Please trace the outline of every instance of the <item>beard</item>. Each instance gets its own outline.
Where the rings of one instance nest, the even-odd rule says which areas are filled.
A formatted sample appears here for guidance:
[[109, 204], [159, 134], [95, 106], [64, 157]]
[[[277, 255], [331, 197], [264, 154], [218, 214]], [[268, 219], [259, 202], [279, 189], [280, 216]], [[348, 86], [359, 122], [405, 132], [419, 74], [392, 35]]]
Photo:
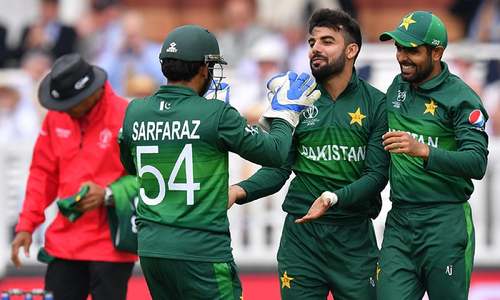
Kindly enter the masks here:
[[[432, 59], [430, 56], [427, 61], [421, 66], [418, 66], [410, 62], [404, 62], [400, 63], [401, 73], [402, 80], [412, 83], [418, 84], [422, 82], [428, 78], [432, 72], [433, 68]], [[404, 74], [402, 68], [401, 64], [407, 64], [411, 65], [416, 68], [415, 69], [415, 73], [413, 74]]]
[[317, 82], [323, 82], [336, 75], [341, 73], [345, 66], [347, 58], [343, 52], [338, 58], [331, 62], [326, 65], [319, 67], [314, 67], [312, 60], [318, 57], [325, 59], [328, 59], [321, 55], [317, 55], [312, 57], [310, 61], [310, 66], [312, 74]]

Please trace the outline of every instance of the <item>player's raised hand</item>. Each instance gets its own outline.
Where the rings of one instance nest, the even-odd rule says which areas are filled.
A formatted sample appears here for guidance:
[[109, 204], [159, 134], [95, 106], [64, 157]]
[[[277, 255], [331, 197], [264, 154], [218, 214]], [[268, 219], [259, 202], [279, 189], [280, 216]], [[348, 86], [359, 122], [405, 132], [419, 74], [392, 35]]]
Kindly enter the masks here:
[[267, 86], [269, 90], [270, 106], [266, 112], [264, 113], [260, 122], [265, 128], [269, 128], [269, 119], [278, 118], [285, 120], [295, 128], [298, 124], [301, 112], [313, 104], [321, 95], [320, 90], [315, 90], [316, 86], [316, 82], [311, 75], [304, 73], [298, 74], [290, 71], [285, 74], [280, 74], [275, 76], [268, 81]]
[[324, 215], [327, 210], [332, 206], [337, 203], [338, 199], [335, 193], [330, 192], [325, 190], [322, 195], [315, 200], [311, 206], [307, 214], [301, 218], [295, 220], [295, 223], [304, 223], [312, 221], [319, 218]]
[[22, 246], [24, 248], [24, 252], [26, 257], [29, 257], [29, 249], [31, 245], [32, 241], [32, 234], [26, 231], [21, 231], [16, 234], [16, 235], [11, 245], [11, 260], [15, 266], [15, 267], [19, 268], [21, 266], [21, 262], [19, 258], [19, 250]]

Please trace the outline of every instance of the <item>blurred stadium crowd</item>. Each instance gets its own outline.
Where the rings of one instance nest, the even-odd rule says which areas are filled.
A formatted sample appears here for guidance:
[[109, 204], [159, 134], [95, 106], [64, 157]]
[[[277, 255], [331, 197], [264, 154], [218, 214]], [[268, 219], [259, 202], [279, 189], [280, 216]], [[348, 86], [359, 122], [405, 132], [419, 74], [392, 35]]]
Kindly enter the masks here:
[[[0, 141], [32, 141], [36, 138], [39, 123], [44, 112], [38, 104], [36, 93], [38, 83], [56, 58], [69, 52], [79, 52], [89, 61], [102, 67], [108, 72], [109, 80], [118, 93], [129, 98], [138, 97], [149, 94], [165, 81], [157, 61], [162, 39], [168, 30], [182, 23], [197, 23], [207, 27], [217, 34], [225, 59], [229, 62], [228, 79], [231, 83], [231, 103], [252, 122], [260, 115], [265, 97], [264, 81], [272, 74], [284, 70], [309, 71], [305, 22], [312, 11], [319, 7], [341, 8], [357, 18], [363, 31], [364, 43], [375, 43], [379, 33], [392, 27], [402, 13], [416, 9], [432, 10], [447, 23], [451, 43], [461, 43], [459, 55], [450, 62], [452, 71], [460, 76], [480, 94], [490, 114], [490, 133], [500, 136], [500, 111], [499, 92], [500, 88], [499, 61], [493, 57], [489, 59], [479, 73], [475, 71], [474, 45], [500, 42], [500, 0], [420, 0], [416, 1], [366, 0], [184, 0], [79, 0], [75, 1], [55, 0], [33, 0], [11, 1], [1, 0], [0, 27], [0, 115]], [[370, 63], [361, 63], [357, 72], [370, 81], [375, 80]], [[25, 17], [20, 17], [23, 12], [28, 12]]]
[[[453, 56], [447, 60], [451, 70], [469, 84], [481, 97], [490, 115], [490, 121], [487, 129], [492, 136], [500, 136], [500, 0], [268, 0], [15, 0], [0, 0], [0, 118], [0, 145], [23, 145], [29, 152], [38, 134], [40, 123], [45, 112], [38, 103], [37, 96], [38, 83], [48, 71], [56, 58], [67, 53], [80, 52], [90, 63], [99, 65], [107, 71], [109, 81], [118, 93], [130, 99], [153, 93], [165, 81], [158, 60], [162, 40], [172, 27], [189, 23], [202, 25], [213, 31], [218, 37], [222, 53], [229, 65], [224, 71], [231, 88], [230, 103], [251, 122], [256, 123], [266, 104], [265, 83], [272, 74], [289, 69], [299, 72], [309, 72], [309, 62], [307, 57], [306, 26], [307, 17], [316, 9], [322, 7], [341, 8], [357, 18], [363, 32], [364, 44], [357, 67], [358, 74], [384, 91], [398, 70], [394, 57], [394, 46], [378, 44], [378, 35], [385, 30], [391, 29], [403, 14], [412, 10], [431, 10], [447, 24]], [[17, 207], [11, 207], [11, 220], [15, 220], [22, 201], [24, 191], [18, 189], [5, 196], [16, 199]], [[234, 180], [248, 177], [255, 170], [255, 166], [239, 162]], [[388, 72], [380, 72], [375, 63], [380, 52], [391, 66]], [[279, 207], [281, 201], [269, 201], [262, 205]]]

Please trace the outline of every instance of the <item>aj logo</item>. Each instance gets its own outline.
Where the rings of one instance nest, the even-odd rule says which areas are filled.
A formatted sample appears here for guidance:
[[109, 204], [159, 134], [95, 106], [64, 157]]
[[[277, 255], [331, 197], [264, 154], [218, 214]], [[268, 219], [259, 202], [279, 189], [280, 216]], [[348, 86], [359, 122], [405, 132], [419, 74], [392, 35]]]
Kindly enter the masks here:
[[448, 265], [446, 268], [446, 269], [445, 273], [449, 276], [452, 276], [453, 274], [453, 265]]

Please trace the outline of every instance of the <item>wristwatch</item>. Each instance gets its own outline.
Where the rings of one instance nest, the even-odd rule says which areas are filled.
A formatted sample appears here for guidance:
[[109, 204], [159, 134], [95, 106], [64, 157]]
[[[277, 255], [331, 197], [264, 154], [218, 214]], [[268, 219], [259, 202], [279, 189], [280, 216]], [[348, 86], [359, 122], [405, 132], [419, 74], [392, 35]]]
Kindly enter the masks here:
[[104, 205], [107, 206], [114, 206], [114, 197], [112, 191], [109, 187], [106, 187], [105, 190], [104, 201]]

